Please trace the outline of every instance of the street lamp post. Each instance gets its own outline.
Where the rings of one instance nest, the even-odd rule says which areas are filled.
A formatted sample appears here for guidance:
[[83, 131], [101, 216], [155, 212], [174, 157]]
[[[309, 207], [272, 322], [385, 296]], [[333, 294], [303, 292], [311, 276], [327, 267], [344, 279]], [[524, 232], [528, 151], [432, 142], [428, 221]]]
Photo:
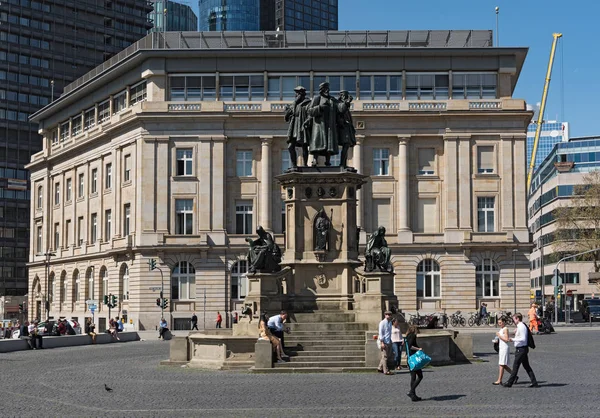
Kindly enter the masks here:
[[49, 267], [50, 259], [51, 257], [56, 255], [56, 254], [49, 251], [47, 251], [47, 252], [43, 254], [45, 258], [45, 284], [44, 303], [44, 307], [46, 311], [46, 323], [48, 322], [49, 318], [49, 302], [48, 298], [49, 292], [48, 285]]
[[499, 7], [495, 7], [496, 21], [496, 47], [499, 47], [499, 12], [500, 8]]
[[166, 41], [167, 23], [167, 8], [164, 8], [163, 13], [163, 33], [164, 47], [166, 50]]
[[516, 254], [518, 251], [518, 249], [514, 249], [512, 250], [513, 260], [513, 285], [514, 301], [514, 305], [513, 316], [517, 311], [517, 307], [516, 286]]

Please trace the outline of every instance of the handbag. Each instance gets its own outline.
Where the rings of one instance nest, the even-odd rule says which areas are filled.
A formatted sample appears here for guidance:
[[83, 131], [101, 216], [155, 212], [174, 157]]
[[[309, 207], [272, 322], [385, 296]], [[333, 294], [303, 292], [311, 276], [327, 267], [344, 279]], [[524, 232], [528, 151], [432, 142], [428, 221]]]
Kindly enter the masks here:
[[493, 343], [493, 347], [496, 353], [499, 353], [499, 341], [494, 341]]
[[421, 350], [417, 351], [415, 354], [411, 355], [410, 354], [409, 348], [405, 338], [405, 345], [407, 353], [407, 363], [409, 367], [410, 371], [416, 371], [421, 369], [425, 367], [430, 363], [432, 359], [426, 354]]

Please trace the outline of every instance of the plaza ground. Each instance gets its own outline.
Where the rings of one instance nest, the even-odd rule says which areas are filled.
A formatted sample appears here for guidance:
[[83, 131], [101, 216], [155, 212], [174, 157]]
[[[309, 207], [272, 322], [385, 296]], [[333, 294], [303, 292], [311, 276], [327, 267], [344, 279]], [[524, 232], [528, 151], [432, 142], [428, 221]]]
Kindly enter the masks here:
[[[493, 329], [474, 332], [474, 348], [481, 361], [470, 364], [431, 368], [426, 369], [418, 394], [424, 398], [422, 402], [412, 403], [406, 395], [409, 384], [409, 374], [403, 371], [393, 376], [386, 376], [376, 373], [314, 374], [253, 374], [246, 372], [220, 372], [158, 366], [159, 361], [168, 358], [169, 343], [152, 338], [140, 342], [19, 352], [0, 354], [0, 380], [3, 390], [0, 416], [100, 417], [233, 416], [237, 417], [404, 416], [470, 416], [474, 417], [527, 416], [600, 416], [600, 363], [597, 352], [600, 328], [559, 329], [557, 334], [536, 337], [537, 349], [532, 351], [531, 362], [541, 385], [540, 389], [528, 389], [528, 376], [521, 370], [519, 383], [509, 389], [491, 385], [497, 376], [497, 358], [492, 348]], [[113, 392], [104, 391], [104, 383], [112, 388]]]

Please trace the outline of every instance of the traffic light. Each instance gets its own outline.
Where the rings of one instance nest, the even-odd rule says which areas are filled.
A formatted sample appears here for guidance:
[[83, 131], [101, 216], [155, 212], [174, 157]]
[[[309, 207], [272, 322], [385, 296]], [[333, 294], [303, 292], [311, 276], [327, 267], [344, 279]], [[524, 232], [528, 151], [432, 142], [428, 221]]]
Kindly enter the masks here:
[[111, 295], [111, 303], [113, 306], [113, 307], [117, 305], [117, 296], [115, 295]]
[[24, 306], [22, 302], [20, 305], [19, 303], [19, 313], [23, 313], [24, 311]]
[[161, 306], [161, 299], [159, 298], [156, 299], [156, 304], [157, 306]]
[[562, 294], [563, 292], [563, 285], [561, 285], [563, 284], [559, 285], [557, 290], [558, 294]]
[[149, 263], [148, 261], [150, 271], [151, 271], [155, 269], [156, 269], [156, 259], [153, 259], [153, 258], [149, 260]]
[[163, 309], [167, 309], [168, 307], [168, 299], [166, 298], [164, 298], [162, 302], [162, 307]]
[[106, 305], [108, 305], [109, 302], [108, 295], [104, 295], [103, 299], [103, 303]]

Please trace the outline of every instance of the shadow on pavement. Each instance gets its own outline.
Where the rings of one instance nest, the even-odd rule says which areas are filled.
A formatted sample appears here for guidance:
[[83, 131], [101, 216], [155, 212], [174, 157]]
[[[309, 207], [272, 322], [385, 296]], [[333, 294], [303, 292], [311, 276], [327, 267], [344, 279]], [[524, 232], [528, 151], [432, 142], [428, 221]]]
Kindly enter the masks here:
[[467, 396], [463, 394], [458, 394], [456, 395], [450, 395], [436, 396], [428, 398], [427, 400], [440, 401], [456, 400]]

